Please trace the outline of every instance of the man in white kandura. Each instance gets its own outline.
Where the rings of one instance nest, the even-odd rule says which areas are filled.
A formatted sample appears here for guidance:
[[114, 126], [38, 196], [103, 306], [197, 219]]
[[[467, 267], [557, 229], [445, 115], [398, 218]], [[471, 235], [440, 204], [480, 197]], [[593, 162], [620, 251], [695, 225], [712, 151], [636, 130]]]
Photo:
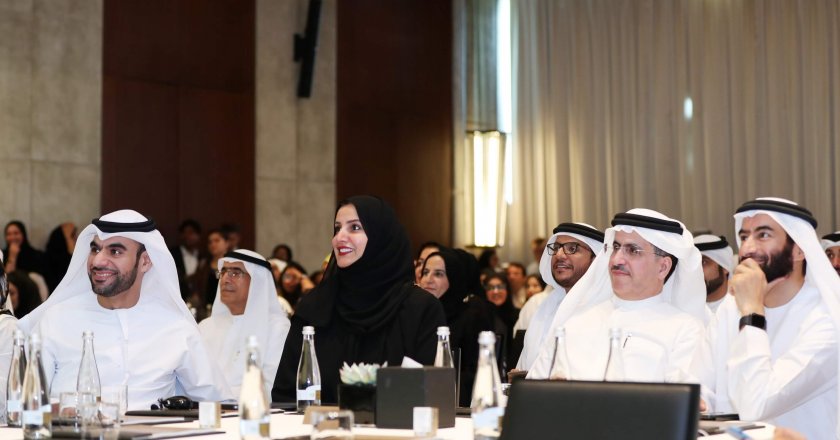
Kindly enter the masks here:
[[604, 233], [584, 223], [561, 223], [554, 230], [543, 249], [543, 254], [540, 260], [539, 271], [547, 286], [544, 291], [535, 295], [524, 304], [514, 330], [526, 329], [523, 349], [515, 369], [526, 372], [535, 361], [546, 335], [550, 340], [553, 333], [549, 327], [559, 306], [566, 294], [588, 270], [595, 258], [603, 252]]
[[706, 289], [705, 302], [711, 313], [714, 314], [724, 299], [728, 290], [728, 280], [734, 268], [734, 254], [725, 237], [708, 234], [694, 236], [695, 246], [700, 250], [702, 257], [702, 267]]
[[211, 316], [199, 324], [200, 333], [212, 357], [217, 359], [234, 394], [238, 395], [245, 368], [246, 340], [251, 335], [257, 336], [261, 356], [262, 370], [268, 396], [272, 387], [290, 325], [287, 315], [277, 300], [270, 264], [258, 253], [243, 248], [228, 253], [218, 261], [219, 285]]
[[41, 333], [43, 362], [51, 395], [56, 397], [62, 392], [75, 390], [82, 349], [82, 332], [88, 330], [93, 331], [95, 352], [103, 393], [127, 388], [127, 409], [147, 409], [160, 398], [183, 394], [195, 400], [219, 401], [233, 397], [218, 366], [210, 356], [199, 334], [197, 325], [181, 297], [174, 261], [153, 221], [132, 210], [120, 210], [95, 219], [80, 234], [66, 275], [48, 300], [20, 321], [20, 326], [27, 332]]
[[[589, 270], [571, 290], [559, 307], [550, 328], [565, 326], [570, 379], [604, 380], [609, 352], [610, 328], [621, 329], [621, 355], [624, 367], [623, 379], [632, 381], [700, 383], [711, 380], [708, 347], [704, 336], [706, 313], [700, 251], [694, 246], [692, 237], [682, 224], [657, 212], [645, 209], [633, 209], [626, 213], [617, 214], [605, 234], [605, 253], [597, 257]], [[555, 342], [546, 337], [537, 360], [529, 371], [528, 378], [545, 378], [549, 375]]]
[[821, 242], [823, 248], [832, 266], [840, 276], [840, 231], [837, 231], [823, 236]]
[[717, 312], [717, 324], [710, 329], [716, 369], [714, 412], [737, 412], [742, 420], [760, 420], [799, 431], [809, 439], [840, 438], [838, 426], [838, 354], [837, 347], [840, 312], [840, 280], [826, 257], [815, 231], [817, 223], [810, 211], [788, 200], [773, 198], [761, 198], [744, 203], [735, 213], [740, 262], [730, 280], [730, 292]]

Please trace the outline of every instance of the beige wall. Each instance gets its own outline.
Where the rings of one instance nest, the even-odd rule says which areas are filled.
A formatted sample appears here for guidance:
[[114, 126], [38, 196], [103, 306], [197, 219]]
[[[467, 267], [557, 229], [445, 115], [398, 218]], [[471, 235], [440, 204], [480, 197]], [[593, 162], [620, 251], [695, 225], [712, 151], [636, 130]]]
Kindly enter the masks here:
[[[0, 224], [18, 218], [28, 225], [34, 246], [43, 247], [50, 230], [65, 219], [84, 225], [100, 212], [100, 190], [102, 54], [103, 0], [4, 0], [0, 2], [0, 186]], [[299, 64], [292, 62], [292, 36], [305, 28], [307, 1], [257, 0], [256, 223], [257, 251], [268, 254], [276, 243], [284, 242], [292, 246], [297, 260], [313, 271], [328, 252], [335, 194], [335, 0], [323, 2], [312, 99], [298, 99], [295, 95]]]
[[292, 247], [295, 259], [312, 272], [329, 251], [335, 201], [335, 117], [336, 39], [335, 0], [324, 1], [322, 7], [312, 95], [309, 99], [297, 99], [296, 92], [299, 64], [293, 62], [292, 39], [294, 34], [304, 32], [308, 0], [285, 1], [257, 0], [256, 103], [256, 240], [259, 252], [268, 255], [276, 244], [284, 242]]
[[100, 204], [100, 155], [102, 16], [102, 0], [0, 0], [0, 188], [0, 221], [3, 225], [11, 219], [20, 219], [28, 226], [31, 240], [35, 246], [42, 248], [50, 231], [65, 219], [85, 224], [98, 213]]

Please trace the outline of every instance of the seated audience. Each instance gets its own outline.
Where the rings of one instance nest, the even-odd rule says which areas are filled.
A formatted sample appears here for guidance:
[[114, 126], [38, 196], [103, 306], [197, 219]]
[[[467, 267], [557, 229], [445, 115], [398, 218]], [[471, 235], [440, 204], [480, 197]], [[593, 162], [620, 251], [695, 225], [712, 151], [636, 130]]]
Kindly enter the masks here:
[[37, 286], [33, 280], [24, 271], [15, 271], [7, 274], [8, 288], [8, 300], [12, 306], [11, 308], [16, 318], [21, 319], [42, 303]]
[[199, 324], [199, 330], [211, 357], [217, 359], [234, 396], [239, 394], [245, 367], [247, 352], [244, 348], [247, 338], [252, 335], [257, 336], [261, 356], [260, 360], [267, 393], [271, 390], [290, 325], [289, 319], [276, 300], [276, 293], [268, 262], [259, 254], [249, 250], [240, 249], [226, 254], [218, 263], [219, 291], [216, 297], [212, 315]]
[[46, 280], [50, 292], [53, 291], [64, 276], [69, 266], [75, 244], [77, 232], [77, 228], [73, 223], [65, 222], [58, 226], [50, 233], [46, 246], [45, 251], [48, 268], [47, 272], [50, 276]]

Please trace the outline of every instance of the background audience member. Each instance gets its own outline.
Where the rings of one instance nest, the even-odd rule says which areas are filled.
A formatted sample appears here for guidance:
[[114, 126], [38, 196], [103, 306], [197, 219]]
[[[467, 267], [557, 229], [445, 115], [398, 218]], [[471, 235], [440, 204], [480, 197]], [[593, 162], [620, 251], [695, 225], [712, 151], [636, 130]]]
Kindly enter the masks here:
[[279, 286], [281, 295], [286, 299], [293, 308], [295, 308], [301, 297], [315, 286], [308, 278], [306, 270], [299, 264], [291, 260], [282, 272], [280, 278], [280, 282]]
[[528, 265], [526, 273], [529, 275], [539, 275], [539, 264], [542, 257], [544, 246], [546, 242], [546, 238], [542, 237], [538, 237], [531, 240], [531, 249], [534, 260]]
[[73, 223], [66, 222], [54, 228], [48, 239], [45, 251], [48, 267], [47, 273], [50, 275], [46, 280], [50, 291], [54, 290], [64, 276], [69, 266], [76, 240], [77, 228]]
[[178, 274], [179, 284], [182, 297], [184, 300], [193, 304], [202, 302], [202, 298], [197, 297], [193, 297], [195, 278], [194, 278], [201, 261], [205, 257], [201, 255], [201, 226], [196, 220], [188, 219], [182, 222], [179, 226], [178, 244], [169, 247], [170, 252], [173, 256]]
[[14, 315], [18, 319], [22, 318], [42, 303], [37, 286], [31, 279], [27, 273], [19, 270], [7, 274], [8, 287], [9, 291], [8, 300], [11, 304]]
[[27, 232], [23, 223], [17, 220], [13, 220], [6, 225], [5, 232], [6, 247], [3, 251], [6, 260], [5, 265], [5, 269], [7, 273], [20, 270], [30, 274], [34, 273], [37, 276], [30, 276], [39, 288], [39, 292], [42, 299], [46, 298], [49, 292], [46, 282], [50, 277], [48, 274], [48, 266], [46, 256], [44, 253], [32, 247], [29, 242]]
[[525, 285], [527, 298], [526, 301], [535, 295], [541, 292], [546, 288], [546, 284], [540, 275], [529, 275], [526, 277], [526, 281]]
[[497, 355], [503, 372], [503, 378], [506, 373], [509, 365], [514, 366], [516, 359], [510, 362], [508, 350], [509, 345], [512, 340], [512, 330], [518, 318], [519, 310], [515, 308], [512, 302], [509, 285], [506, 279], [502, 274], [495, 273], [486, 277], [483, 284], [485, 292], [486, 298], [493, 306], [492, 309], [495, 314], [495, 330], [497, 337], [501, 336], [504, 338], [501, 345], [501, 350]]
[[292, 250], [288, 244], [282, 243], [275, 246], [272, 252], [272, 258], [287, 262], [293, 261], [293, 255]]
[[497, 268], [499, 264], [499, 259], [495, 248], [482, 250], [478, 259], [480, 275], [480, 279], [482, 283], [486, 281], [486, 277], [491, 274], [497, 273]]
[[235, 250], [239, 248], [241, 237], [241, 229], [239, 225], [235, 223], [223, 223], [220, 228], [221, 231], [225, 236], [228, 243], [229, 250]]
[[438, 242], [432, 241], [423, 242], [418, 249], [417, 257], [414, 261], [415, 281], [419, 286], [421, 282], [422, 270], [425, 260], [431, 253], [436, 252], [442, 247]]
[[208, 309], [212, 308], [217, 291], [218, 283], [215, 272], [219, 259], [223, 258], [226, 253], [231, 250], [227, 237], [223, 231], [219, 229], [215, 229], [208, 232], [208, 251], [210, 255], [196, 272], [196, 293], [204, 298], [204, 303]]
[[518, 262], [510, 262], [506, 268], [506, 272], [513, 304], [517, 309], [521, 309], [527, 299], [526, 289], [525, 287], [526, 271], [524, 265]]
[[470, 407], [473, 384], [477, 367], [478, 355], [478, 336], [481, 331], [495, 331], [494, 314], [489, 303], [483, 299], [474, 295], [471, 289], [477, 286], [479, 277], [476, 265], [471, 266], [468, 260], [476, 261], [473, 256], [460, 249], [440, 248], [437, 252], [430, 254], [425, 260], [422, 272], [421, 286], [430, 293], [439, 299], [443, 306], [450, 332], [451, 349], [460, 350], [460, 368], [459, 405], [463, 407]]

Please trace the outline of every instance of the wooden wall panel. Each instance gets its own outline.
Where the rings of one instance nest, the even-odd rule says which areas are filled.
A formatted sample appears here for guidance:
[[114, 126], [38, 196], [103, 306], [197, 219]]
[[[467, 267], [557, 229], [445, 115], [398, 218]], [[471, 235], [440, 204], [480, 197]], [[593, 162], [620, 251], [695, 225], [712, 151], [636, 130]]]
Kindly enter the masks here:
[[355, 0], [338, 2], [337, 94], [337, 195], [339, 199], [355, 194], [367, 193], [380, 195], [394, 205], [400, 219], [407, 228], [414, 245], [430, 239], [451, 243], [453, 97], [452, 86], [452, 6], [450, 1], [397, 1]]
[[125, 207], [137, 209], [155, 218], [167, 240], [174, 240], [179, 221], [188, 217], [198, 219], [206, 229], [217, 227], [224, 221], [235, 221], [243, 228], [242, 246], [252, 248], [254, 233], [254, 140], [255, 0], [105, 0], [103, 66], [104, 80], [103, 101], [102, 208], [104, 212]]

